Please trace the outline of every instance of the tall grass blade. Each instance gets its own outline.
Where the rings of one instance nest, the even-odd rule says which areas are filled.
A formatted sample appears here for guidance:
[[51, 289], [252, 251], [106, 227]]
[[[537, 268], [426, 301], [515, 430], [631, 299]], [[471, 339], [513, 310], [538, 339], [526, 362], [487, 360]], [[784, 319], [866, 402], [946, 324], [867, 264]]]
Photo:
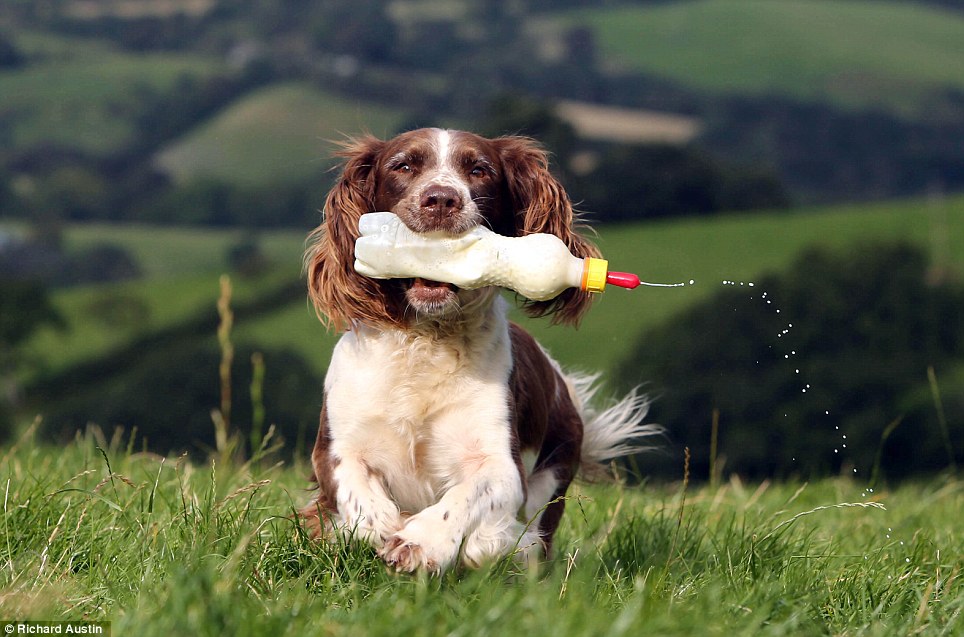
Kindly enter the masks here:
[[931, 391], [945, 448], [948, 455], [948, 460], [950, 468], [956, 472], [957, 466], [954, 454], [953, 445], [951, 441], [946, 415], [935, 371], [933, 366], [928, 366], [927, 373]]
[[218, 437], [218, 451], [222, 453], [226, 442], [226, 433], [230, 430], [232, 401], [231, 392], [231, 370], [234, 354], [234, 348], [230, 338], [234, 317], [230, 305], [232, 294], [232, 287], [230, 277], [223, 274], [220, 278], [220, 294], [217, 304], [220, 321], [217, 331], [217, 336], [221, 351], [219, 370], [221, 396], [220, 403], [221, 422], [224, 429], [225, 438]]

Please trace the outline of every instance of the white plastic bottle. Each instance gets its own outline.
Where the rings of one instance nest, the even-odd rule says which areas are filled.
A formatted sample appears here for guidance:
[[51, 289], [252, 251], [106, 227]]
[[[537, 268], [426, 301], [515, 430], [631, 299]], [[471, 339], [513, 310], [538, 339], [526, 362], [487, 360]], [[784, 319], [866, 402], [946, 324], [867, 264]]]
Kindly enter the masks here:
[[577, 257], [571, 254], [563, 241], [552, 234], [533, 234], [520, 237], [505, 237], [480, 226], [455, 236], [444, 233], [414, 233], [394, 213], [378, 212], [362, 215], [359, 224], [360, 235], [355, 244], [355, 270], [363, 275], [381, 279], [419, 277], [453, 284], [467, 290], [491, 285], [509, 288], [532, 300], [540, 301], [552, 299], [567, 288], [577, 288], [591, 292], [602, 292], [608, 283], [634, 289], [640, 282], [635, 274], [608, 272], [608, 262], [603, 259]]

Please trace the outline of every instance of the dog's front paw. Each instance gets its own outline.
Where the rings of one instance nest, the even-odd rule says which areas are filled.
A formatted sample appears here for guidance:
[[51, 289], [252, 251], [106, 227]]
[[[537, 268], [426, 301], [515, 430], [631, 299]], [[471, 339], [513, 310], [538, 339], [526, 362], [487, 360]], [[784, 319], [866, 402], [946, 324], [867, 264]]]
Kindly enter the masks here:
[[527, 567], [536, 563], [540, 557], [545, 555], [545, 544], [535, 529], [527, 529], [517, 520], [504, 519], [493, 523], [484, 523], [467, 537], [463, 550], [463, 562], [471, 568], [477, 568], [486, 563], [511, 554], [518, 563]]
[[438, 575], [441, 571], [441, 565], [426, 552], [420, 545], [406, 541], [397, 536], [393, 536], [379, 552], [382, 558], [388, 565], [393, 567], [400, 572], [413, 572], [421, 570]]
[[422, 521], [416, 517], [411, 519], [407, 525], [388, 539], [379, 551], [379, 555], [389, 566], [393, 566], [398, 572], [407, 572], [424, 571], [438, 575], [455, 560], [459, 549], [459, 538], [447, 538], [437, 529], [426, 528]]

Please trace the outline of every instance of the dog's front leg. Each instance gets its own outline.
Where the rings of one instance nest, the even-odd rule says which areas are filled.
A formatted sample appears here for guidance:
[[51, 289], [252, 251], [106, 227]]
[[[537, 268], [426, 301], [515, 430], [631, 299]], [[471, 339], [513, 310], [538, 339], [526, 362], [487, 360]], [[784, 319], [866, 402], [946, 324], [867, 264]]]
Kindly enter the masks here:
[[337, 487], [336, 500], [339, 515], [346, 530], [366, 540], [377, 548], [383, 546], [386, 540], [401, 527], [401, 519], [399, 510], [386, 491], [383, 476], [367, 464], [361, 454], [346, 452], [339, 456], [333, 475]]
[[459, 423], [441, 423], [435, 430], [443, 432], [433, 443], [440, 456], [448, 459], [444, 467], [437, 467], [438, 472], [446, 474], [449, 487], [438, 502], [408, 519], [403, 528], [389, 538], [379, 552], [385, 561], [399, 570], [409, 572], [419, 570], [440, 573], [457, 559], [464, 540], [483, 528], [487, 544], [478, 547], [465, 545], [473, 554], [470, 564], [475, 565], [487, 558], [494, 558], [511, 551], [524, 529], [516, 517], [524, 499], [520, 473], [511, 452], [508, 427], [503, 419], [486, 426], [467, 422], [464, 415]]

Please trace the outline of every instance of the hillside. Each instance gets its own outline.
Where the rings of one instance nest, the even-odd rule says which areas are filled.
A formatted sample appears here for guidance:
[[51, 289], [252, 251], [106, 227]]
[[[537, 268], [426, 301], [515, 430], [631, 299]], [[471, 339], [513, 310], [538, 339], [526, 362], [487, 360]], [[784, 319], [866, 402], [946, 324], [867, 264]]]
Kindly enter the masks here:
[[531, 133], [547, 145], [569, 185], [583, 179], [586, 205], [608, 220], [620, 219], [620, 201], [638, 197], [638, 184], [670, 183], [670, 195], [637, 216], [661, 216], [922, 195], [935, 188], [955, 192], [964, 187], [962, 145], [952, 142], [964, 135], [964, 14], [921, 2], [683, 0], [654, 3], [581, 2], [579, 10], [528, 0], [502, 12], [462, 1], [334, 4], [179, 2], [113, 2], [17, 3], [0, 6], [0, 50], [8, 51], [0, 65], [0, 215], [30, 218], [301, 227], [308, 217], [306, 201], [330, 164], [328, 140], [363, 130], [386, 135], [411, 125], [463, 125], [493, 134]]
[[692, 2], [669, 2], [577, 11], [564, 18], [568, 24], [590, 24], [609, 63], [660, 76], [691, 87], [721, 94], [781, 95], [809, 101], [827, 101], [851, 109], [886, 109], [906, 116], [928, 119], [927, 104], [937, 91], [947, 88], [964, 89], [964, 14], [910, 2], [853, 0], [699, 0]]
[[[678, 288], [611, 289], [600, 297], [577, 331], [519, 317], [562, 363], [580, 369], [612, 372], [624, 353], [627, 340], [719, 290], [724, 280], [751, 282], [766, 273], [783, 269], [804, 249], [815, 244], [838, 249], [883, 240], [906, 240], [927, 248], [936, 264], [964, 273], [964, 197], [929, 202], [913, 200], [861, 206], [817, 209], [793, 214], [776, 213], [601, 226], [598, 243], [614, 269], [633, 271], [652, 282], [696, 281], [695, 285]], [[76, 327], [68, 332], [43, 331], [32, 340], [29, 350], [51, 371], [121, 347], [132, 337], [214, 305], [218, 292], [218, 276], [228, 269], [225, 254], [243, 236], [236, 232], [79, 225], [68, 229], [65, 239], [76, 249], [102, 239], [130, 248], [148, 275], [146, 281], [115, 286], [118, 292], [140, 299], [152, 307], [150, 320], [125, 332], [91, 319], [84, 309], [92, 300], [110, 292], [102, 286], [65, 290], [55, 295], [58, 304]], [[321, 373], [328, 363], [324, 343], [333, 344], [303, 299], [236, 326], [237, 339], [261, 346], [285, 346], [300, 352]], [[277, 272], [266, 280], [235, 278], [236, 295], [241, 299], [256, 297], [298, 274], [306, 232], [263, 232], [257, 241]]]
[[0, 115], [0, 127], [8, 136], [3, 151], [49, 145], [103, 156], [116, 152], [134, 141], [137, 122], [145, 99], [173, 91], [184, 78], [206, 78], [224, 71], [223, 63], [218, 58], [207, 55], [181, 52], [157, 52], [147, 56], [121, 51], [102, 39], [67, 37], [29, 31], [18, 35], [18, 41], [26, 55], [35, 61], [23, 67], [0, 71], [0, 94], [4, 97]]
[[305, 83], [289, 83], [267, 87], [247, 94], [195, 129], [169, 144], [157, 153], [155, 164], [179, 183], [201, 178], [210, 178], [243, 185], [268, 186], [302, 181], [314, 177], [320, 180], [320, 174], [331, 165], [330, 156], [335, 147], [333, 143], [352, 135], [368, 132], [381, 136], [391, 135], [406, 117], [404, 112], [336, 96]]

